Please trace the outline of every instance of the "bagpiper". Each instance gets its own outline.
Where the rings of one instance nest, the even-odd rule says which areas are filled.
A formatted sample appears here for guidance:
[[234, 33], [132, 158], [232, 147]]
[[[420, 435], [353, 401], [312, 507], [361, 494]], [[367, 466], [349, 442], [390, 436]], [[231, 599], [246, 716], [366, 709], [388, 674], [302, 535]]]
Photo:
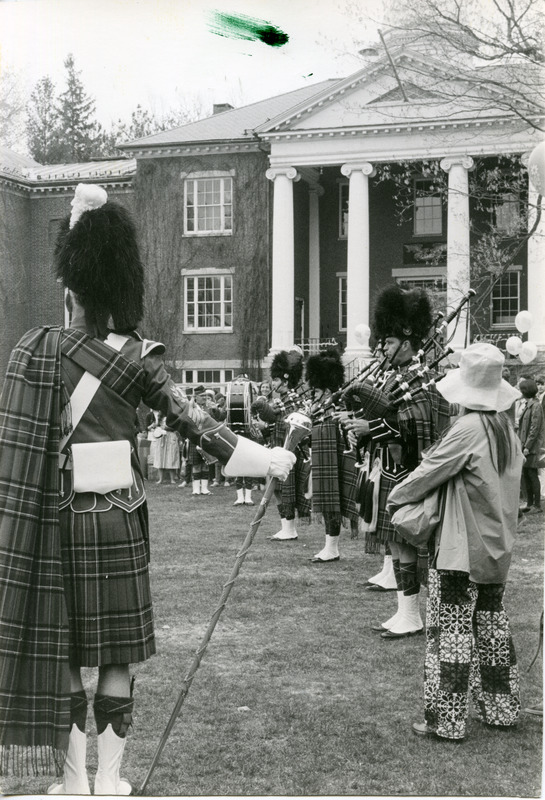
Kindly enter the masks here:
[[[270, 403], [260, 397], [254, 404], [253, 408], [263, 421], [274, 425], [271, 436], [271, 445], [280, 447], [285, 439], [288, 428], [285, 421], [290, 412], [300, 410], [307, 391], [303, 380], [304, 362], [303, 352], [296, 344], [290, 350], [277, 352], [273, 358], [270, 371], [272, 385], [276, 396]], [[310, 458], [308, 442], [302, 442], [296, 449], [296, 463], [287, 480], [278, 486], [275, 493], [276, 502], [281, 522], [281, 529], [270, 538], [276, 541], [280, 541], [297, 539], [296, 516], [309, 522], [311, 505], [308, 483], [310, 471]]]
[[369, 456], [373, 489], [367, 496], [368, 501], [375, 504], [372, 515], [375, 529], [367, 534], [384, 546], [388, 544], [391, 550], [393, 567], [396, 580], [398, 609], [387, 621], [373, 627], [385, 639], [398, 639], [423, 632], [423, 625], [419, 605], [420, 584], [418, 554], [415, 548], [403, 541], [391, 523], [386, 507], [388, 496], [392, 488], [412, 471], [421, 460], [422, 451], [433, 443], [450, 422], [450, 406], [433, 387], [399, 403], [393, 402], [392, 394], [408, 374], [416, 359], [423, 342], [432, 327], [432, 311], [430, 299], [425, 291], [420, 289], [405, 290], [395, 284], [384, 289], [378, 297], [374, 308], [373, 335], [383, 341], [383, 350], [393, 370], [379, 389], [372, 381], [356, 382], [346, 389], [343, 397], [348, 405], [355, 400], [360, 404], [362, 419], [345, 420], [346, 427], [365, 441]]
[[311, 390], [313, 426], [311, 436], [311, 459], [312, 513], [314, 519], [323, 521], [325, 528], [325, 546], [312, 559], [312, 563], [327, 563], [339, 560], [339, 540], [342, 524], [349, 526], [353, 536], [357, 536], [359, 515], [356, 505], [356, 462], [355, 451], [349, 448], [338, 423], [330, 413], [320, 411], [331, 402], [332, 394], [338, 391], [344, 380], [344, 368], [339, 351], [335, 348], [329, 348], [307, 358], [306, 380]]

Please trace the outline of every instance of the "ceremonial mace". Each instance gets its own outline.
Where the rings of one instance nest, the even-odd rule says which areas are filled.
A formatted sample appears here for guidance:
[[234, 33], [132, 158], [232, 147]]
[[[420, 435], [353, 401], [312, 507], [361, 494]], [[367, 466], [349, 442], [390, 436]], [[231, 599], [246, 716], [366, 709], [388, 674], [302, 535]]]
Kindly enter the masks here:
[[[196, 652], [184, 679], [175, 705], [167, 725], [159, 743], [147, 774], [137, 794], [142, 796], [154, 771], [172, 729], [188, 693], [195, 674], [199, 667], [216, 625], [226, 604], [229, 595], [270, 501], [273, 495], [277, 479], [271, 477], [268, 482], [254, 518], [244, 541], [238, 553], [230, 575], [223, 587], [222, 594], [218, 605], [211, 617], [202, 642]], [[289, 427], [283, 447], [291, 452], [310, 433], [312, 426], [311, 418], [299, 412], [294, 412], [287, 416], [285, 421]]]

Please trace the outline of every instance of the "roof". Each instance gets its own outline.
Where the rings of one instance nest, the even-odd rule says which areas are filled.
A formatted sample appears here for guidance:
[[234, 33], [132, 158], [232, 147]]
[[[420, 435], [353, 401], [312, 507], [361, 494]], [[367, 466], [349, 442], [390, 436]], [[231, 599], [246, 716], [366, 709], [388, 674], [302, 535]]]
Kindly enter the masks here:
[[93, 161], [81, 163], [38, 166], [25, 169], [23, 173], [28, 179], [36, 181], [45, 180], [74, 180], [78, 179], [85, 180], [92, 178], [103, 179], [119, 177], [127, 177], [133, 175], [136, 169], [136, 161], [132, 159], [120, 159], [116, 160]]
[[0, 173], [24, 180], [29, 183], [60, 181], [74, 182], [78, 180], [84, 181], [94, 179], [103, 181], [118, 178], [128, 178], [136, 173], [136, 159], [125, 159], [97, 161], [69, 164], [41, 165], [30, 157], [22, 156], [2, 147], [0, 151]]
[[36, 161], [29, 156], [22, 155], [13, 151], [6, 147], [0, 145], [0, 170], [12, 174], [21, 176], [24, 170], [31, 167], [40, 166], [37, 161]]
[[329, 86], [337, 83], [339, 79], [329, 79], [318, 83], [314, 84], [239, 108], [225, 111], [186, 125], [129, 142], [117, 144], [122, 149], [137, 148], [186, 143], [193, 142], [236, 140], [254, 140], [253, 129], [282, 114], [292, 107], [306, 101]]

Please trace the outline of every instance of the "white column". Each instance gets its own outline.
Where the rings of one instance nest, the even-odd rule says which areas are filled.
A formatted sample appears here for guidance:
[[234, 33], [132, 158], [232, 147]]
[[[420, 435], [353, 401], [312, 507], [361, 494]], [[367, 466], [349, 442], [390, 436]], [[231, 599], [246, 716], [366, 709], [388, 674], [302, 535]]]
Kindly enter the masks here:
[[300, 176], [293, 167], [267, 169], [266, 177], [274, 182], [272, 252], [272, 331], [270, 355], [290, 347], [294, 340], [294, 225], [293, 182], [299, 180]]
[[[541, 217], [535, 230], [527, 241], [527, 288], [528, 300], [527, 309], [531, 312], [533, 319], [532, 327], [528, 330], [528, 339], [536, 344], [541, 352], [545, 350], [545, 199], [542, 199]], [[528, 195], [529, 209], [528, 226], [531, 231], [536, 222], [537, 214], [537, 204], [538, 194], [530, 182]]]
[[[474, 163], [472, 158], [468, 156], [443, 158], [440, 165], [448, 174], [447, 270], [447, 305], [450, 310], [456, 306], [470, 287], [470, 228], [468, 171], [473, 168]], [[471, 342], [466, 343], [467, 315], [467, 304], [458, 318], [451, 325], [451, 333], [457, 321], [456, 332], [450, 345], [456, 350], [462, 349]]]
[[355, 337], [356, 326], [363, 323], [369, 325], [369, 302], [370, 298], [369, 281], [370, 258], [369, 247], [369, 177], [375, 174], [373, 164], [366, 162], [355, 164], [344, 164], [341, 168], [342, 174], [349, 178], [348, 238], [347, 245], [347, 345], [344, 355], [344, 362], [348, 363], [356, 358], [368, 359], [371, 355], [370, 347], [364, 347], [358, 343]]
[[319, 339], [320, 335], [320, 276], [319, 207], [319, 197], [324, 194], [324, 189], [317, 185], [310, 185], [309, 190], [309, 309], [308, 313], [309, 327], [309, 338]]

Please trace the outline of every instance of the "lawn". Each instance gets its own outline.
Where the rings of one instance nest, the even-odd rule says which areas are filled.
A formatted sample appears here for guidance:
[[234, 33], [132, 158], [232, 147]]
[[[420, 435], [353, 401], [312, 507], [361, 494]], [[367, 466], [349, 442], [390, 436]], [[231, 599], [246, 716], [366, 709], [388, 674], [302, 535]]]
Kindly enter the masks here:
[[[365, 578], [379, 571], [382, 557], [365, 555], [363, 541], [341, 534], [341, 561], [327, 565], [311, 564], [310, 559], [323, 545], [323, 528], [316, 523], [300, 526], [298, 541], [279, 543], [268, 539], [280, 526], [273, 504], [262, 522], [145, 794], [150, 795], [407, 795], [536, 797], [541, 795], [542, 719], [523, 713], [515, 731], [489, 730], [473, 718], [463, 744], [423, 740], [411, 734], [411, 722], [422, 719], [423, 636], [388, 642], [370, 630], [370, 624], [387, 619], [395, 609], [395, 594], [374, 594], [365, 590]], [[134, 725], [129, 735], [122, 773], [140, 788], [178, 695], [182, 681], [218, 601], [256, 509], [233, 506], [235, 489], [217, 488], [212, 497], [192, 497], [189, 489], [148, 485], [152, 535], [152, 575], [158, 654], [136, 668]], [[542, 699], [541, 655], [530, 673], [526, 672], [537, 648], [539, 619], [543, 603], [543, 521], [535, 517], [521, 522], [505, 597], [521, 669], [523, 707]], [[43, 793], [48, 779], [3, 780], [4, 793]], [[89, 772], [95, 772], [94, 722], [90, 714]], [[91, 697], [93, 671], [86, 670], [85, 680]]]

